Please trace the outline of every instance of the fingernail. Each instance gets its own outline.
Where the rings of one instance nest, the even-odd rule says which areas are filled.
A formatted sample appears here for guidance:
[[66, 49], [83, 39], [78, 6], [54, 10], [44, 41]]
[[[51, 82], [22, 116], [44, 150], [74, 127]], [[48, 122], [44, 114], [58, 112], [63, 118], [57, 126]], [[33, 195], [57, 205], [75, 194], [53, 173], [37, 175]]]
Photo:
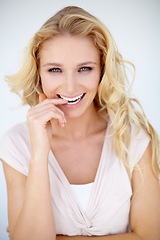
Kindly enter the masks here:
[[66, 119], [64, 117], [64, 121], [66, 124]]

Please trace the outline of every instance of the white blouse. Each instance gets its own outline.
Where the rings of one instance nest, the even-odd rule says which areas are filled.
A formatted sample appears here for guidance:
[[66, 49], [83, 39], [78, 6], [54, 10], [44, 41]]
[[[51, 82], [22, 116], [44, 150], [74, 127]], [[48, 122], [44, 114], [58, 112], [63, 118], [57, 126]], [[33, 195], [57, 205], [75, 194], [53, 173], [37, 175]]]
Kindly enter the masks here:
[[[128, 231], [129, 222], [130, 202], [132, 191], [129, 179], [124, 165], [114, 152], [112, 144], [112, 137], [108, 133], [108, 129], [106, 130], [106, 137], [103, 146], [101, 157], [95, 179], [90, 192], [88, 196], [84, 195], [85, 201], [85, 207], [79, 197], [77, 197], [71, 185], [64, 174], [53, 153], [50, 150], [48, 167], [49, 171], [52, 201], [54, 215], [56, 228], [56, 234], [73, 235], [103, 235], [123, 233]], [[26, 176], [28, 175], [30, 156], [30, 147], [29, 134], [27, 122], [17, 125], [8, 131], [1, 140], [0, 145], [0, 159], [2, 159], [12, 167]], [[147, 134], [141, 129], [137, 136], [135, 136], [136, 131], [133, 127], [131, 135], [133, 140], [130, 149], [131, 155], [134, 159], [134, 165], [132, 163], [132, 168], [140, 160], [150, 140]]]
[[81, 206], [84, 212], [86, 211], [89, 201], [89, 197], [90, 198], [93, 186], [94, 183], [89, 183], [87, 184], [71, 184], [71, 187], [74, 192], [75, 196], [76, 194], [77, 201], [79, 201], [79, 203]]

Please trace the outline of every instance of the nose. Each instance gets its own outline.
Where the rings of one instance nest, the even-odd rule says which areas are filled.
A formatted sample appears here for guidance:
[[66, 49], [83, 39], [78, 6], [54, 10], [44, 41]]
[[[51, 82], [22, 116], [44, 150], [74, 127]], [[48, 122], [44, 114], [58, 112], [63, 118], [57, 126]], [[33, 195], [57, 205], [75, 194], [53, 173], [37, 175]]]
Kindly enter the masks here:
[[65, 77], [63, 86], [64, 86], [65, 93], [70, 96], [70, 95], [74, 95], [74, 94], [76, 91], [77, 85], [76, 78], [73, 74], [68, 73]]

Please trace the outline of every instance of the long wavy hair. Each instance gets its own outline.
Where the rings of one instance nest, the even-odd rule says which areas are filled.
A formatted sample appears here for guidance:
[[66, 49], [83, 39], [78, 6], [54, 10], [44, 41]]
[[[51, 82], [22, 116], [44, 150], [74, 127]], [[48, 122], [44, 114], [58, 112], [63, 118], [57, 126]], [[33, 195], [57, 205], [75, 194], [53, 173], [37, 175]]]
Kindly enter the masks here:
[[[93, 42], [96, 48], [99, 49], [101, 62], [101, 74], [99, 86], [97, 94], [95, 98], [95, 103], [99, 110], [99, 113], [106, 109], [106, 119], [111, 118], [111, 125], [114, 129], [113, 136], [113, 144], [115, 152], [124, 164], [130, 176], [130, 168], [129, 161], [126, 160], [130, 158], [129, 148], [127, 144], [130, 133], [131, 126], [136, 125], [138, 134], [140, 127], [144, 129], [146, 133], [150, 136], [152, 144], [152, 165], [155, 176], [159, 178], [160, 168], [160, 141], [156, 132], [148, 121], [139, 102], [130, 96], [131, 85], [127, 79], [126, 68], [126, 64], [130, 64], [135, 72], [135, 69], [133, 64], [124, 60], [118, 50], [114, 40], [108, 29], [98, 19], [81, 8], [73, 6], [69, 6], [61, 10], [48, 20], [44, 24], [31, 40], [26, 50], [26, 53], [24, 61], [19, 71], [15, 74], [11, 76], [7, 76], [6, 79], [12, 91], [19, 95], [20, 95], [23, 104], [28, 104], [32, 107], [38, 103], [38, 97], [42, 90], [39, 73], [40, 52], [44, 42], [54, 37], [66, 34], [82, 36], [83, 37], [89, 37]], [[136, 102], [141, 109], [141, 111], [136, 110], [135, 104]]]

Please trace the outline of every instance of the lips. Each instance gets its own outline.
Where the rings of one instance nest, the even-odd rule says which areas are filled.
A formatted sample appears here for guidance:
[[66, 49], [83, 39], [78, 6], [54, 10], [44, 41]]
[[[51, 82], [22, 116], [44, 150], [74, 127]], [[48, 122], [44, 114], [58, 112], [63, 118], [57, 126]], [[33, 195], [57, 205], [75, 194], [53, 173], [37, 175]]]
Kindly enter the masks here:
[[76, 104], [81, 101], [85, 94], [84, 92], [83, 94], [81, 94], [77, 96], [72, 98], [63, 96], [64, 95], [57, 94], [58, 97], [68, 101], [67, 104], [70, 105]]

